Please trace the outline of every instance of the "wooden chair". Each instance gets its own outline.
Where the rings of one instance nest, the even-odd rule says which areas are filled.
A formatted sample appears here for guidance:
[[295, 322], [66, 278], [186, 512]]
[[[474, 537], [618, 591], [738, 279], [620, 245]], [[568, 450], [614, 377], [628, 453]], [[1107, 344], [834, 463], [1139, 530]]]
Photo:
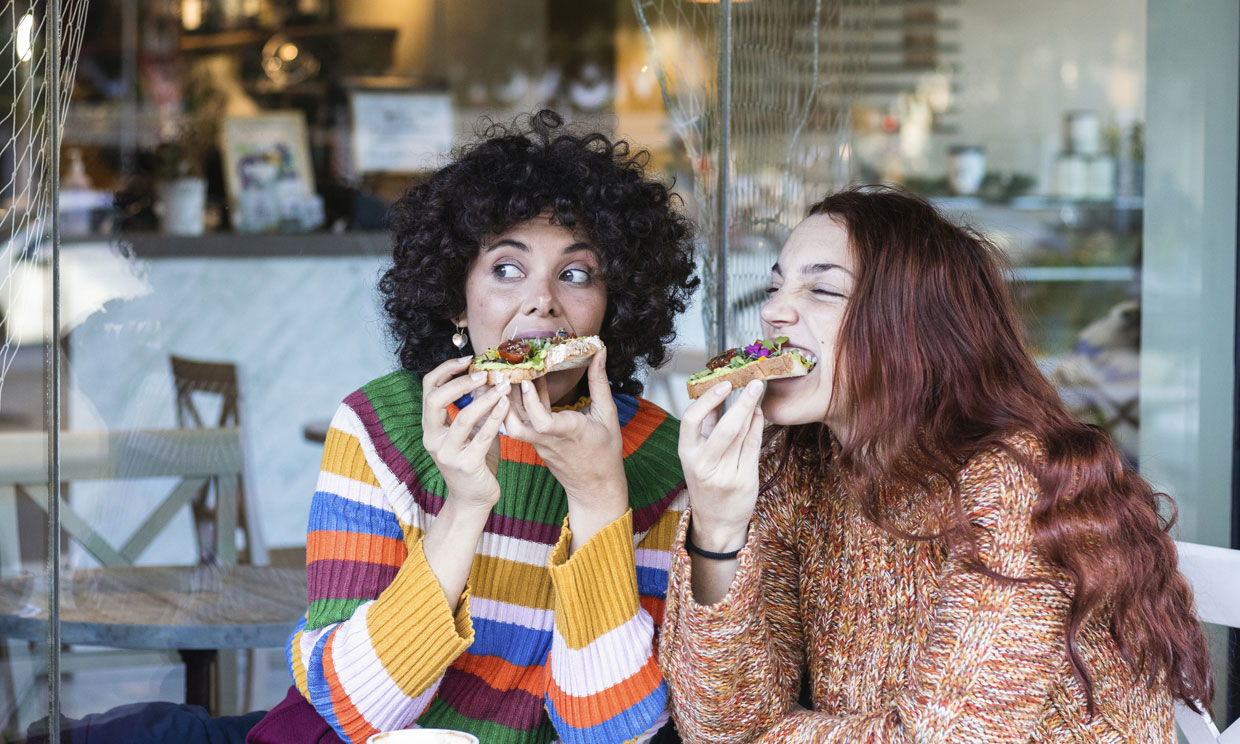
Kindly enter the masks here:
[[[237, 365], [231, 362], [200, 360], [170, 354], [170, 364], [175, 390], [177, 424], [182, 428], [212, 426], [241, 426], [241, 395]], [[236, 524], [244, 547], [238, 549], [237, 562], [242, 564], [267, 565], [269, 561], [266, 546], [256, 522], [249, 517], [256, 511], [252, 495], [245, 487], [243, 474], [239, 473], [236, 478], [238, 512]], [[211, 552], [219, 529], [225, 529], [216, 517], [217, 502], [213, 501], [211, 484], [203, 484], [192, 503], [192, 511], [201, 559], [205, 563], [212, 563], [215, 559]], [[244, 653], [246, 671], [241, 696], [242, 710], [248, 710], [253, 700], [257, 659], [253, 649], [247, 649]], [[220, 654], [221, 674], [236, 676], [237, 654]], [[198, 404], [207, 402], [219, 409], [213, 422]]]
[[[61, 431], [59, 453], [61, 482], [120, 481], [149, 478], [178, 478], [176, 484], [123, 543], [106, 539], [95, 530], [89, 518], [77, 512], [71, 502], [60, 498], [60, 521], [62, 530], [103, 566], [132, 565], [208, 481], [217, 479], [216, 517], [220, 523], [212, 553], [220, 563], [236, 563], [236, 525], [239, 500], [235, 484], [242, 470], [242, 448], [237, 428], [188, 429], [96, 432], [92, 431]], [[28, 430], [24, 432], [0, 432], [0, 577], [20, 576], [23, 571], [18, 538], [17, 499], [29, 499], [46, 513], [49, 504], [48, 471], [48, 433]], [[0, 702], [0, 723], [17, 714], [19, 728], [47, 712], [37, 710], [37, 680], [45, 674], [45, 665], [24, 641], [7, 640], [5, 646], [8, 667], [7, 694]], [[127, 665], [177, 663], [177, 657], [170, 653], [124, 651]], [[87, 662], [106, 653], [114, 664], [118, 651], [72, 655]]]
[[[1240, 573], [1240, 550], [1236, 550], [1183, 542], [1177, 542], [1179, 557], [1179, 569], [1189, 580], [1193, 588], [1199, 617], [1202, 622], [1235, 628], [1240, 627], [1240, 586], [1236, 578]], [[1221, 734], [1208, 713], [1197, 713], [1181, 703], [1176, 702], [1176, 723], [1188, 744], [1240, 744], [1240, 722], [1234, 723]]]
[[[211, 426], [220, 427], [240, 427], [240, 392], [236, 365], [232, 363], [197, 360], [171, 355], [170, 361], [175, 390], [177, 425], [182, 428]], [[216, 561], [211, 549], [216, 541], [215, 534], [220, 527], [216, 515], [217, 507], [213, 495], [212, 482], [202, 485], [192, 501], [192, 510], [201, 559], [207, 565]], [[238, 474], [236, 484], [238, 503], [237, 527], [241, 533], [244, 545], [239, 550], [237, 562], [266, 565], [267, 561], [265, 546], [258, 529], [249, 516], [252, 511], [242, 475]], [[219, 410], [218, 415], [213, 422], [208, 423], [198, 403], [204, 397], [213, 399]]]

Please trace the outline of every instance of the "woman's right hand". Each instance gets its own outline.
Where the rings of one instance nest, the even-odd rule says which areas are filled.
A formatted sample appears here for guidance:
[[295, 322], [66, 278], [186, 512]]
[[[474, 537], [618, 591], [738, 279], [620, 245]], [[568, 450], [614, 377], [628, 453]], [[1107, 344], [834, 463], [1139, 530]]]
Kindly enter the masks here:
[[763, 381], [756, 380], [749, 383], [731, 407], [720, 418], [718, 410], [733, 388], [729, 382], [720, 382], [689, 406], [682, 417], [678, 450], [685, 476], [692, 508], [692, 541], [697, 547], [714, 552], [732, 552], [744, 545], [758, 494], [759, 462], [764, 421], [759, 403], [764, 389]]
[[447, 407], [466, 394], [473, 394], [485, 385], [486, 372], [464, 375], [471, 356], [446, 361], [425, 375], [422, 382], [422, 415], [423, 445], [443, 476], [448, 490], [448, 499], [457, 506], [475, 507], [489, 511], [501, 496], [498, 481], [487, 465], [487, 456], [508, 410], [509, 383], [505, 382], [488, 390], [462, 409], [453, 420], [449, 419]]

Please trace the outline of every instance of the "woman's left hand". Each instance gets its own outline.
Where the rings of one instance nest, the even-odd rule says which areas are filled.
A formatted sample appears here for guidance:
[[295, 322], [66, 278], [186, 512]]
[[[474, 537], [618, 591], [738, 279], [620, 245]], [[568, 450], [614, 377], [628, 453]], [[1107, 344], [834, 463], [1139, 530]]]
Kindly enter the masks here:
[[623, 466], [621, 434], [617, 411], [606, 373], [606, 348], [595, 355], [589, 366], [587, 374], [591, 403], [586, 411], [552, 411], [544, 379], [527, 381], [512, 393], [512, 405], [504, 423], [508, 436], [531, 444], [564, 488], [568, 497], [574, 549], [603, 527], [623, 515], [628, 508], [628, 488]]

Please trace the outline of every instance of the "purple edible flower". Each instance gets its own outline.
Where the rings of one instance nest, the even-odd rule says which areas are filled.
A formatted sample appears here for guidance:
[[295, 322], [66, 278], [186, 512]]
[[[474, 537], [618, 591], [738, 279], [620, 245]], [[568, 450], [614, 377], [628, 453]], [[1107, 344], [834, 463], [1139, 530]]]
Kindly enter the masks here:
[[744, 347], [744, 351], [750, 356], [753, 357], [764, 358], [769, 356], [770, 351], [763, 346], [761, 341], [756, 341], [754, 344]]

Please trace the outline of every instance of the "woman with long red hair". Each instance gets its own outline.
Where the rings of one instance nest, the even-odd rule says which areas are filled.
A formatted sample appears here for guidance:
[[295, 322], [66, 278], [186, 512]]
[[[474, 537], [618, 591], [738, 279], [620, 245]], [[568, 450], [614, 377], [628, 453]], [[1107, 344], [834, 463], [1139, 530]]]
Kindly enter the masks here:
[[763, 332], [820, 360], [807, 376], [749, 383], [724, 415], [718, 412], [731, 387], [722, 382], [691, 405], [683, 419], [679, 447], [691, 501], [674, 548], [660, 656], [681, 735], [689, 742], [1173, 742], [1173, 699], [1197, 706], [1213, 696], [1209, 655], [1156, 493], [1120, 456], [1104, 431], [1073, 419], [1024, 346], [996, 249], [978, 234], [950, 223], [925, 201], [895, 188], [863, 188], [836, 193], [815, 205], [781, 250], [762, 312]]

